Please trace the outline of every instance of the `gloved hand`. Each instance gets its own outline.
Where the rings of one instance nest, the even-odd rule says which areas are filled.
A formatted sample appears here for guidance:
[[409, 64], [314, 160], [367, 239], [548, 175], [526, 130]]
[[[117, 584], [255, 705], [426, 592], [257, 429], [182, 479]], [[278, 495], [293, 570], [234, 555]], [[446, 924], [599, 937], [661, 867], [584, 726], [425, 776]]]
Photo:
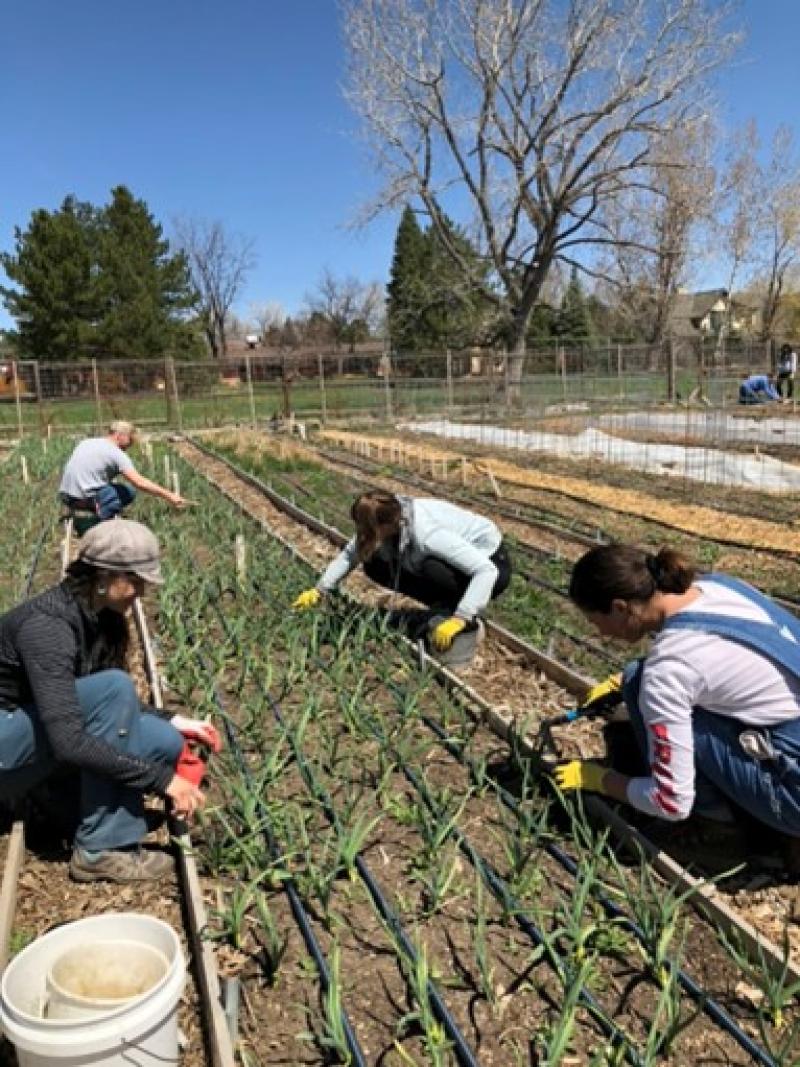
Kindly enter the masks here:
[[176, 774], [193, 785], [200, 790], [207, 771], [206, 763], [198, 753], [196, 745], [187, 740], [184, 744], [176, 765]]
[[185, 737], [197, 741], [206, 746], [216, 753], [220, 752], [222, 747], [222, 740], [216, 727], [209, 720], [197, 720], [182, 716], [178, 714], [171, 718], [170, 723]]
[[579, 790], [604, 793], [603, 779], [609, 768], [592, 761], [574, 760], [556, 767], [553, 772], [553, 778], [560, 789], [565, 792]]
[[623, 700], [622, 687], [623, 676], [621, 672], [609, 676], [605, 680], [590, 688], [585, 697], [581, 706], [581, 710], [602, 706], [611, 709]]
[[451, 646], [455, 637], [463, 631], [467, 625], [467, 621], [457, 617], [451, 617], [438, 624], [431, 633], [431, 642], [433, 646], [437, 651], [442, 652], [448, 650]]
[[316, 607], [320, 601], [322, 595], [319, 589], [313, 587], [300, 593], [292, 604], [292, 609], [303, 610], [307, 610]]

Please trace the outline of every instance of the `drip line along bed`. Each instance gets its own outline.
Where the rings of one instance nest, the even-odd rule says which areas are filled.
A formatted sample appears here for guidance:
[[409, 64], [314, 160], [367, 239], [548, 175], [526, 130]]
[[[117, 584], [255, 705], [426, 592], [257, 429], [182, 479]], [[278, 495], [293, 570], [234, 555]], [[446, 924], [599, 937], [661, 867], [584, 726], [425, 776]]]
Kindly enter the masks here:
[[[741, 964], [720, 947], [715, 929], [694, 917], [644, 864], [625, 868], [578, 808], [563, 806], [528, 760], [511, 753], [439, 681], [428, 660], [421, 664], [369, 610], [343, 601], [334, 613], [297, 618], [288, 606], [311, 572], [276, 536], [265, 536], [202, 480], [196, 455], [179, 468], [183, 491], [202, 505], [179, 525], [155, 516], [170, 565], [159, 612], [160, 652], [169, 692], [196, 710], [223, 717], [234, 740], [217, 769], [214, 802], [195, 841], [216, 902], [211, 929], [222, 965], [243, 975], [246, 1007], [241, 1018], [245, 1060], [283, 1062], [439, 1063], [710, 1063], [792, 1062], [795, 1034], [788, 979], [779, 987], [755, 966], [746, 976], [771, 991], [768, 998], [743, 997]], [[287, 885], [298, 893], [326, 961], [327, 984], [291, 916]], [[236, 567], [233, 546], [237, 534], [246, 540], [246, 568]], [[504, 799], [494, 780], [513, 771], [514, 791]], [[629, 910], [643, 940], [607, 904]], [[551, 846], [574, 857], [574, 873], [560, 862]], [[705, 991], [696, 1000], [680, 967]], [[370, 880], [392, 911], [382, 909]]]

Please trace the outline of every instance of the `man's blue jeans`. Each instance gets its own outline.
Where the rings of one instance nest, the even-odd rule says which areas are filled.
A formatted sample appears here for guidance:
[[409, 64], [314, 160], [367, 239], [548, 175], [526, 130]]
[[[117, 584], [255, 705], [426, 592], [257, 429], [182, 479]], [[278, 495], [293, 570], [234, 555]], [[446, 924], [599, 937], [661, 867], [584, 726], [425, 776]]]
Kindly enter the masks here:
[[[695, 801], [693, 812], [711, 819], [730, 821], [733, 815], [729, 801], [762, 822], [783, 833], [800, 837], [800, 718], [771, 727], [751, 728], [737, 720], [696, 707], [691, 714], [695, 756]], [[637, 660], [627, 664], [624, 673], [623, 694], [638, 745], [647, 760], [647, 730], [638, 706], [644, 660]], [[756, 759], [745, 750], [740, 739], [748, 732], [755, 732], [765, 740], [765, 749], [773, 752], [770, 758]]]
[[113, 519], [134, 501], [136, 493], [134, 488], [124, 483], [110, 483], [91, 495], [98, 515], [101, 520]]
[[[142, 709], [131, 678], [122, 670], [108, 670], [77, 679], [76, 688], [87, 732], [102, 739], [122, 752], [174, 768], [183, 746], [183, 736], [167, 721]], [[81, 821], [75, 837], [75, 845], [88, 850], [115, 849], [137, 844], [147, 833], [142, 792], [95, 773], [83, 772], [81, 776]], [[0, 711], [0, 799], [11, 799], [21, 796], [50, 773], [56, 764], [35, 706], [29, 705], [9, 711]]]

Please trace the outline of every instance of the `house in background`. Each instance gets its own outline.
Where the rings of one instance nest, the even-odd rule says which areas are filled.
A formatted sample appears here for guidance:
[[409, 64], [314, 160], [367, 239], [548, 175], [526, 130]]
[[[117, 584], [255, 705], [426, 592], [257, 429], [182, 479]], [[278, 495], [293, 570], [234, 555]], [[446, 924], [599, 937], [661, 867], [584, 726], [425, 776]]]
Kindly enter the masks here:
[[751, 336], [758, 331], [759, 309], [756, 305], [730, 295], [726, 289], [713, 289], [692, 293], [679, 291], [675, 296], [669, 319], [669, 332], [674, 338], [687, 340], [704, 338], [719, 339], [723, 335], [741, 338]]

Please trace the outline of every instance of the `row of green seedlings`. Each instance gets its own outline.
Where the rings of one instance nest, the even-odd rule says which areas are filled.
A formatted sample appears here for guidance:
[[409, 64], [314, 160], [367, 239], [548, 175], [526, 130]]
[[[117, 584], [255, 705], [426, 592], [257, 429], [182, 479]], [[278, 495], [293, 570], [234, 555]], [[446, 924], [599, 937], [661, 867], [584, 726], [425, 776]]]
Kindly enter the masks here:
[[2, 530], [0, 534], [0, 612], [8, 610], [23, 596], [34, 554], [39, 542], [47, 533], [55, 521], [59, 507], [56, 494], [60, 472], [71, 444], [61, 439], [39, 439], [29, 438], [24, 440], [11, 452], [0, 466], [0, 500], [2, 504]]
[[[321, 886], [321, 896], [326, 897], [326, 886], [330, 886], [335, 879], [339, 868], [339, 864], [329, 864], [326, 859], [320, 871], [322, 877], [319, 881]], [[355, 847], [355, 843], [351, 840], [343, 845], [343, 866], [345, 870], [352, 869], [352, 863], [349, 857], [352, 855], [352, 851]], [[234, 922], [241, 911], [241, 902], [243, 898], [241, 894], [234, 908]], [[317, 876], [314, 867], [309, 867], [309, 876], [312, 880]], [[435, 1043], [436, 1030], [430, 1040]], [[240, 839], [241, 835], [237, 833], [236, 840]], [[361, 837], [360, 831], [355, 836]], [[186, 667], [183, 662], [180, 667]]]
[[[213, 813], [217, 825], [208, 827], [204, 837], [207, 863], [219, 874], [237, 872], [239, 879], [229, 897], [226, 911], [218, 913], [219, 933], [241, 949], [249, 940], [249, 927], [255, 915], [263, 957], [274, 980], [286, 946], [285, 935], [277, 929], [271, 917], [266, 891], [293, 873], [307, 896], [323, 905], [322, 922], [329, 930], [344, 923], [341, 917], [334, 922], [330, 901], [332, 891], [341, 874], [351, 874], [359, 843], [353, 836], [342, 844], [339, 857], [332, 860], [326, 851], [315, 861], [309, 827], [315, 813], [305, 805], [274, 802], [277, 781], [288, 765], [283, 746], [260, 736], [248, 747], [268, 754], [256, 771], [259, 787], [256, 794], [234, 776], [225, 776], [233, 794]], [[178, 631], [174, 658], [169, 665], [170, 676], [178, 676], [186, 697], [196, 707], [213, 706], [212, 683], [207, 672], [197, 666], [196, 658]], [[335, 979], [325, 1001], [325, 1022], [321, 1040], [324, 1047], [333, 1042], [345, 1054], [339, 1009], [341, 984], [338, 974], [339, 949], [335, 941], [331, 950], [331, 966]], [[278, 868], [263, 851], [262, 832], [265, 798], [271, 822], [299, 843], [288, 850]], [[251, 654], [240, 657], [243, 668], [234, 688], [237, 692], [246, 687], [254, 655], [270, 663], [273, 658], [260, 633]], [[174, 605], [173, 621], [177, 630], [187, 625], [182, 607], [189, 598], [196, 605], [199, 600], [179, 594], [173, 601], [174, 582], [168, 579], [164, 600]], [[263, 702], [256, 701], [254, 706], [242, 708], [253, 713], [249, 722], [263, 724]], [[228, 639], [240, 639], [248, 620], [246, 616], [232, 624]], [[162, 607], [163, 621], [169, 625], [171, 609]], [[220, 646], [215, 644], [211, 656], [218, 659]], [[432, 1042], [438, 1041], [436, 1029], [432, 1030]], [[219, 662], [210, 674], [220, 673]], [[402, 1025], [408, 1026], [412, 1019], [407, 1016]], [[196, 619], [195, 625], [201, 628], [203, 619]], [[217, 533], [218, 523], [211, 523]]]
[[[450, 871], [445, 873], [444, 877], [435, 873], [430, 880], [432, 883], [432, 890], [431, 897], [434, 903], [434, 909], [439, 906], [435, 904], [436, 898], [442, 896], [442, 886], [451, 885], [453, 876], [452, 874], [453, 868], [451, 865]], [[666, 945], [672, 938], [661, 936], [654, 939], [654, 944]], [[654, 967], [655, 974], [659, 972], [659, 968], [657, 958]], [[674, 1030], [675, 1013], [673, 1011], [671, 1025]], [[433, 849], [432, 856], [438, 856], [438, 849]], [[358, 827], [356, 827], [356, 838], [358, 835]], [[669, 983], [665, 983], [665, 988], [669, 987]], [[667, 925], [670, 926], [674, 925], [674, 922]], [[663, 1046], [663, 1040], [659, 1043]], [[637, 894], [637, 899], [641, 897]]]
[[[566, 603], [564, 597], [528, 581], [526, 576], [529, 572], [562, 590], [566, 588], [569, 565], [563, 558], [533, 562], [521, 553], [514, 554], [515, 539], [509, 536], [508, 541], [517, 565], [510, 586], [501, 599], [489, 606], [489, 616], [550, 655], [568, 656], [575, 666], [590, 673], [607, 673], [610, 660], [616, 663], [616, 657], [601, 650], [596, 651], [580, 644], [590, 636], [588, 628], [576, 611]], [[273, 486], [275, 490], [318, 518], [346, 533], [352, 526], [348, 508], [341, 503], [364, 489], [358, 482], [303, 459], [289, 458], [282, 460], [268, 453], [256, 452], [223, 443], [215, 445], [215, 450], [247, 471]]]

